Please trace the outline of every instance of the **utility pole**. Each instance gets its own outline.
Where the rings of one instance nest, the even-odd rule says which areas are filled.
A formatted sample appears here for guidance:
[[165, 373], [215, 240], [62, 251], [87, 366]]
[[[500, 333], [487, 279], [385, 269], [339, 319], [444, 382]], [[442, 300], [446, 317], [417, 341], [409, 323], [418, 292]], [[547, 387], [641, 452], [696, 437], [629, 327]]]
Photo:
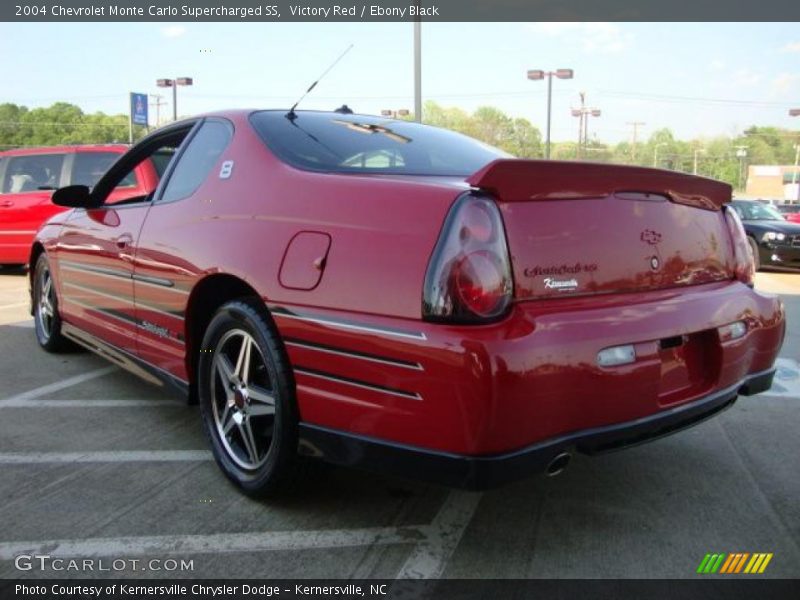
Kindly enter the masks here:
[[632, 134], [632, 162], [635, 162], [636, 158], [637, 141], [638, 137], [638, 131], [639, 127], [643, 127], [647, 123], [636, 121], [632, 122], [627, 122], [628, 125], [632, 126], [633, 129]]
[[600, 109], [586, 107], [585, 100], [586, 92], [580, 92], [581, 106], [577, 109], [571, 109], [572, 116], [579, 117], [578, 140], [578, 146], [575, 157], [579, 158], [583, 154], [587, 154], [588, 150], [588, 126], [589, 116], [599, 117], [601, 113]]
[[[800, 161], [800, 143], [794, 145], [795, 151], [794, 169], [792, 173], [792, 186], [797, 186], [798, 165]], [[798, 188], [797, 196], [796, 200], [800, 200], [800, 188]]]
[[[798, 167], [798, 163], [800, 159], [800, 139], [797, 145], [795, 145], [796, 154], [795, 155], [794, 169], [792, 177], [792, 184], [796, 186], [796, 182]], [[789, 109], [789, 116], [795, 117], [796, 116], [800, 116], [800, 108]], [[800, 185], [797, 185], [797, 191], [796, 200], [800, 202]]]
[[421, 16], [419, 16], [419, 1], [415, 2], [417, 10], [417, 17], [414, 22], [414, 118], [416, 122], [422, 123], [422, 109], [421, 74]]
[[155, 124], [156, 128], [160, 126], [160, 107], [168, 104], [163, 100], [163, 96], [159, 94], [151, 94], [150, 96], [156, 101], [148, 103], [155, 108], [156, 114]]
[[697, 176], [698, 168], [698, 153], [702, 151], [702, 149], [696, 148], [694, 149], [693, 158], [693, 174]]

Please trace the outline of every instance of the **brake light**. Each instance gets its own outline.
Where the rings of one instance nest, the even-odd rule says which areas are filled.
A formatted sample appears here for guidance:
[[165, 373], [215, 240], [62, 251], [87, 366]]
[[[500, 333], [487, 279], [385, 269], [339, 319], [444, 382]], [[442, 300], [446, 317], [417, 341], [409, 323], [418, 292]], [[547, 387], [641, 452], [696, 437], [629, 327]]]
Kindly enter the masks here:
[[733, 246], [735, 278], [751, 287], [754, 285], [755, 268], [751, 247], [740, 219], [734, 208], [727, 204], [723, 208], [726, 221]]
[[497, 206], [489, 197], [468, 193], [458, 199], [450, 210], [426, 273], [423, 295], [423, 315], [425, 319], [466, 323], [483, 322], [501, 317], [506, 313], [511, 301], [513, 289], [510, 265], [503, 223]]

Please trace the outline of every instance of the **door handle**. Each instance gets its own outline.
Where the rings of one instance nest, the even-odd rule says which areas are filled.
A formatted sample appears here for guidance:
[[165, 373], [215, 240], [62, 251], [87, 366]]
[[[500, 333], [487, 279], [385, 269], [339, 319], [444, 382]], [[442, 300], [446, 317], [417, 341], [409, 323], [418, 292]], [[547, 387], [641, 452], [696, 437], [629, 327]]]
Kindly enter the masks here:
[[132, 244], [133, 240], [132, 236], [129, 234], [123, 234], [118, 237], [115, 242], [117, 247], [120, 249], [124, 249]]
[[0, 207], [12, 207], [14, 204], [14, 202], [10, 200], [5, 200], [1, 202], [0, 203]]

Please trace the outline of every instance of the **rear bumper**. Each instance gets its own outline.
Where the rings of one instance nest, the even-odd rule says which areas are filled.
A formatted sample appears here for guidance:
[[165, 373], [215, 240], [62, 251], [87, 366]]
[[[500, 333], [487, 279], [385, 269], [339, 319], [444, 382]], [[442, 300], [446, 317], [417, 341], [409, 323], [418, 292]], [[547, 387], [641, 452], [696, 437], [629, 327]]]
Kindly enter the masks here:
[[748, 376], [729, 388], [715, 392], [692, 402], [642, 418], [608, 426], [582, 430], [538, 443], [513, 452], [486, 456], [472, 456], [441, 452], [394, 443], [304, 423], [300, 424], [301, 453], [316, 456], [336, 464], [367, 469], [447, 486], [473, 490], [489, 489], [544, 471], [553, 459], [565, 452], [578, 452], [586, 454], [598, 454], [647, 442], [693, 426], [733, 405], [739, 395], [753, 395], [767, 390], [771, 387], [775, 368]]
[[[621, 424], [644, 423], [680, 414], [694, 406], [714, 406], [715, 399], [730, 400], [743, 385], [753, 389], [752, 376], [772, 370], [785, 333], [784, 307], [777, 297], [758, 292], [738, 282], [724, 282], [633, 294], [601, 295], [515, 303], [507, 319], [483, 326], [454, 326], [364, 315], [272, 307], [271, 311], [285, 341], [294, 372], [300, 421], [320, 431], [345, 432], [357, 440], [373, 440], [400, 447], [425, 449], [435, 456], [478, 457], [514, 456], [527, 449], [555, 443], [574, 444], [576, 432], [612, 431]], [[635, 346], [635, 362], [613, 367], [600, 366], [597, 355], [603, 349], [623, 345]], [[738, 321], [746, 323], [746, 334], [738, 339], [721, 339], [717, 328]], [[351, 450], [326, 450], [341, 463]], [[458, 467], [457, 482], [473, 467]], [[521, 471], [535, 470], [530, 464]]]

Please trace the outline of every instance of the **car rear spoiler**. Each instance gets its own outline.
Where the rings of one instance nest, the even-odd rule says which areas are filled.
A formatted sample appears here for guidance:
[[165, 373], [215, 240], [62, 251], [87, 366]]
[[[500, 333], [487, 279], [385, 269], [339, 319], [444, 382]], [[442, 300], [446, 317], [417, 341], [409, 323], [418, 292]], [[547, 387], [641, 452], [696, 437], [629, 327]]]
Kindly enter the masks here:
[[676, 203], [688, 205], [708, 210], [717, 210], [732, 198], [732, 187], [728, 184], [712, 179], [659, 169], [599, 163], [535, 160], [499, 159], [492, 162], [466, 179], [471, 186], [491, 193], [503, 202], [518, 202], [536, 200], [595, 198], [616, 194], [634, 197], [649, 194], [664, 196]]

